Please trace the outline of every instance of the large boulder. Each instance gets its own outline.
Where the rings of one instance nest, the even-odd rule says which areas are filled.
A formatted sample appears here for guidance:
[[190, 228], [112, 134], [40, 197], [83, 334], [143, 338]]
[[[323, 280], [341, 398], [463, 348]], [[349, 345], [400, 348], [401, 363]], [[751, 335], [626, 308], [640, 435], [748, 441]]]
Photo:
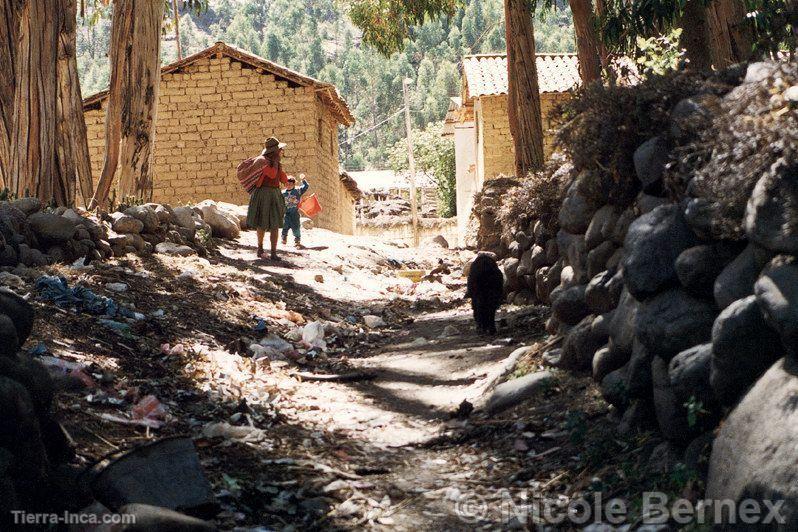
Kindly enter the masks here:
[[592, 361], [592, 373], [593, 379], [597, 382], [601, 382], [605, 376], [611, 372], [621, 368], [629, 361], [628, 357], [616, 350], [609, 349], [609, 346], [605, 346], [595, 352]]
[[658, 425], [663, 436], [670, 441], [684, 445], [704, 431], [699, 429], [704, 427], [706, 420], [696, 419], [694, 425], [690, 423], [686, 406], [677, 397], [671, 385], [668, 369], [668, 362], [658, 357], [653, 357], [651, 364], [653, 399]]
[[142, 222], [143, 226], [143, 232], [150, 233], [157, 231], [159, 224], [159, 219], [158, 215], [154, 209], [146, 205], [139, 205], [128, 208], [123, 213], [134, 218]]
[[562, 353], [558, 365], [559, 368], [575, 371], [586, 371], [592, 369], [592, 361], [595, 353], [604, 346], [607, 340], [607, 336], [593, 326], [593, 322], [596, 317], [591, 315], [586, 317], [573, 327], [565, 339], [563, 344]]
[[633, 156], [633, 160], [637, 176], [642, 185], [643, 192], [656, 195], [663, 193], [663, 186], [662, 179], [668, 159], [670, 149], [667, 141], [664, 136], [657, 136], [648, 140], [638, 147]]
[[634, 208], [630, 207], [620, 214], [613, 228], [610, 238], [616, 245], [623, 245], [629, 229], [633, 222], [638, 216]]
[[765, 320], [769, 326], [778, 332], [785, 347], [794, 355], [798, 352], [798, 266], [791, 261], [767, 268], [754, 287], [757, 302], [764, 315]]
[[577, 285], [570, 288], [559, 291], [556, 295], [552, 294], [552, 316], [556, 319], [568, 325], [575, 325], [590, 314], [585, 303], [585, 285]]
[[189, 256], [197, 253], [191, 247], [184, 245], [177, 244], [169, 242], [164, 242], [156, 245], [155, 248], [155, 252], [160, 254], [182, 256]]
[[592, 218], [598, 207], [596, 203], [583, 192], [582, 188], [581, 178], [577, 177], [568, 190], [561, 206], [559, 213], [559, 218], [560, 226], [566, 231], [573, 233], [583, 233], [587, 230]]
[[631, 224], [624, 243], [625, 256], [622, 262], [624, 271], [624, 279], [629, 292], [639, 300], [657, 293], [671, 284], [676, 280], [676, 272], [674, 264], [680, 253], [696, 244], [696, 237], [685, 221], [682, 211], [678, 205], [664, 205], [640, 217]]
[[712, 357], [712, 343], [704, 343], [678, 353], [670, 362], [668, 372], [672, 389], [679, 403], [683, 404], [694, 398], [706, 407], [715, 404], [715, 398], [710, 383], [710, 372]]
[[678, 102], [671, 111], [670, 118], [671, 123], [669, 130], [671, 137], [677, 140], [682, 144], [693, 138], [708, 125], [719, 108], [720, 98], [714, 94], [706, 93], [686, 98]]
[[24, 197], [10, 202], [11, 206], [23, 212], [26, 216], [30, 216], [30, 215], [40, 211], [42, 208], [42, 202], [38, 198], [32, 197]]
[[687, 292], [697, 297], [708, 298], [712, 297], [714, 282], [726, 265], [733, 260], [739, 251], [739, 246], [724, 241], [712, 244], [695, 246], [687, 249], [680, 254], [676, 260], [675, 267], [678, 279]]
[[177, 207], [172, 210], [172, 222], [179, 227], [193, 231], [195, 229], [194, 214], [193, 210], [190, 207], [185, 206], [181, 207]]
[[630, 398], [636, 398], [643, 399], [651, 396], [652, 383], [651, 376], [651, 366], [653, 358], [648, 351], [639, 341], [635, 340], [633, 343], [632, 351], [628, 361], [625, 377], [625, 385]]
[[592, 278], [587, 286], [585, 296], [586, 305], [591, 312], [599, 314], [609, 312], [617, 307], [623, 288], [622, 272], [613, 273], [609, 271], [603, 271]]
[[549, 304], [551, 300], [550, 296], [560, 282], [562, 267], [561, 261], [558, 261], [550, 267], [543, 267], [538, 269], [535, 273], [535, 293], [538, 300], [545, 304]]
[[[196, 206], [201, 210], [203, 219], [211, 228], [214, 237], [230, 239], [237, 239], [240, 233], [240, 225], [237, 217], [219, 209], [215, 203], [207, 199]], [[446, 247], [449, 247], [447, 242]]]
[[607, 268], [607, 263], [616, 251], [616, 246], [610, 241], [605, 241], [588, 253], [586, 262], [587, 270], [587, 275], [591, 279]]
[[44, 243], [57, 244], [66, 242], [70, 240], [74, 237], [76, 229], [74, 223], [66, 218], [55, 214], [42, 212], [37, 212], [28, 217], [28, 222], [31, 228], [39, 240]]
[[764, 515], [769, 514], [765, 501], [771, 506], [778, 504], [783, 523], [764, 523], [758, 528], [764, 530], [798, 530], [798, 454], [795, 450], [798, 434], [798, 370], [795, 359], [785, 358], [773, 365], [757, 382], [725, 420], [714, 442], [710, 460], [706, 497], [716, 501], [731, 500], [739, 504], [751, 500], [758, 501]]
[[617, 208], [611, 205], [605, 205], [596, 211], [585, 233], [585, 242], [588, 250], [592, 250], [604, 241], [611, 238], [614, 228], [619, 216]]
[[575, 278], [577, 283], [586, 283], [590, 279], [587, 275], [587, 251], [585, 243], [584, 236], [580, 234], [573, 234], [561, 229], [557, 234], [557, 244], [561, 256], [565, 258], [566, 264], [572, 267], [574, 272]]
[[616, 349], [629, 356], [631, 355], [635, 338], [635, 325], [640, 307], [640, 303], [632, 297], [626, 289], [623, 289], [621, 293], [617, 307], [610, 324], [609, 337], [611, 349]]
[[519, 265], [517, 269], [517, 275], [520, 276], [536, 273], [537, 269], [545, 265], [546, 261], [546, 254], [545, 249], [538, 245], [534, 245], [522, 254]]
[[798, 254], [798, 165], [788, 165], [783, 159], [759, 179], [749, 199], [746, 209], [744, 224], [745, 230], [750, 240], [772, 251], [782, 253]]
[[622, 367], [607, 374], [601, 381], [600, 390], [603, 397], [607, 402], [622, 410], [626, 408], [629, 398], [625, 385], [625, 374], [626, 368]]
[[733, 405], [750, 385], [754, 383], [765, 370], [784, 354], [779, 335], [767, 326], [755, 296], [750, 296], [733, 303], [723, 310], [715, 322], [712, 331], [713, 354], [710, 381], [716, 397], [722, 405]]
[[753, 294], [754, 285], [763, 267], [772, 256], [770, 252], [754, 244], [749, 244], [737, 257], [727, 264], [716, 278], [713, 289], [716, 304], [721, 309], [725, 308], [733, 302]]
[[144, 223], [136, 218], [132, 216], [119, 212], [115, 212], [110, 214], [112, 221], [112, 228], [115, 233], [138, 234], [144, 230]]
[[635, 327], [635, 336], [652, 355], [660, 357], [667, 362], [675, 355], [688, 348], [706, 341], [710, 338], [714, 321], [717, 313], [713, 305], [708, 301], [695, 298], [677, 287], [657, 295], [641, 303]]

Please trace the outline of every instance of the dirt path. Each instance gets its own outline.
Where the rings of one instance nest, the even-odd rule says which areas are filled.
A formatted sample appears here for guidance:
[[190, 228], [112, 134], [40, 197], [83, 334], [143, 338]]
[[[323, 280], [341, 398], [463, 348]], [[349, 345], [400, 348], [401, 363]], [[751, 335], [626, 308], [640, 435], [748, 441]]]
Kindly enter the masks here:
[[[274, 529], [379, 528], [413, 530], [434, 527], [456, 530], [507, 525], [509, 516], [496, 511], [504, 490], [523, 491], [534, 485], [561, 491], [561, 480], [579, 480], [563, 427], [570, 409], [606, 412], [593, 387], [564, 375], [542, 398], [494, 418], [451, 419], [460, 402], [480, 396], [488, 375], [519, 345], [532, 343], [542, 338], [543, 309], [505, 311], [499, 336], [488, 340], [475, 335], [468, 306], [461, 300], [465, 284], [458, 270], [468, 253], [432, 249], [421, 252], [388, 243], [313, 230], [303, 239], [311, 250], [285, 250], [283, 263], [253, 261], [254, 235], [246, 232], [239, 242], [224, 242], [206, 258], [129, 257], [83, 270], [58, 267], [45, 273], [64, 275], [71, 284], [81, 284], [151, 317], [133, 324], [122, 334], [102, 324], [97, 316], [62, 310], [54, 313], [52, 303], [36, 300], [40, 321], [30, 345], [43, 341], [56, 359], [87, 365], [86, 373], [101, 380], [94, 389], [62, 393], [59, 399], [64, 425], [74, 438], [83, 465], [114, 450], [128, 449], [170, 436], [192, 436], [222, 511], [214, 517], [221, 529], [264, 526]], [[250, 345], [269, 334], [287, 338], [299, 325], [317, 320], [325, 323], [327, 351], [309, 351], [294, 340], [295, 353], [287, 358], [254, 360]], [[131, 418], [133, 407], [145, 395], [157, 396], [169, 414], [155, 429], [118, 421]], [[397, 276], [398, 269], [432, 269], [441, 259], [452, 271], [416, 285]], [[217, 424], [254, 429], [256, 437], [244, 441], [204, 435], [206, 427]], [[349, 382], [316, 382], [301, 375], [372, 373], [371, 379]], [[365, 316], [381, 316], [386, 324], [369, 330]], [[108, 292], [108, 283], [126, 283], [126, 292]], [[181, 353], [164, 352], [164, 344], [182, 345]], [[541, 362], [530, 359], [522, 370], [535, 371]], [[259, 318], [266, 330], [254, 328]]]

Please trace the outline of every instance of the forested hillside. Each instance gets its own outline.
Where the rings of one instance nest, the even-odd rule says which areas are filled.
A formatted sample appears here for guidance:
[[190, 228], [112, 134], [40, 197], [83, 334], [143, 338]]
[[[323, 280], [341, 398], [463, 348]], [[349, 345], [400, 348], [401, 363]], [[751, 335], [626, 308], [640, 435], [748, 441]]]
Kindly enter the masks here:
[[[191, 12], [181, 13], [180, 32], [184, 56], [193, 53], [221, 40], [322, 80], [335, 83], [351, 107], [358, 121], [354, 127], [342, 133], [343, 164], [349, 169], [387, 167], [387, 155], [394, 143], [404, 135], [403, 121], [397, 116], [374, 131], [350, 141], [352, 137], [390, 116], [402, 106], [402, 78], [414, 78], [413, 103], [415, 127], [421, 128], [444, 117], [450, 97], [459, 94], [460, 78], [457, 66], [464, 54], [505, 51], [502, 0], [472, 0], [452, 18], [433, 21], [412, 30], [412, 40], [404, 51], [386, 58], [361, 43], [359, 32], [347, 17], [342, 1], [329, 0], [211, 0], [207, 10], [199, 14]], [[111, 25], [109, 8], [91, 9], [87, 8], [86, 16], [78, 20], [78, 60], [84, 97], [107, 88], [109, 73], [107, 54]], [[536, 23], [536, 37], [540, 52], [571, 52], [575, 48], [570, 12], [567, 7], [548, 14]], [[167, 28], [163, 37], [162, 60], [164, 64], [176, 60], [174, 34]]]

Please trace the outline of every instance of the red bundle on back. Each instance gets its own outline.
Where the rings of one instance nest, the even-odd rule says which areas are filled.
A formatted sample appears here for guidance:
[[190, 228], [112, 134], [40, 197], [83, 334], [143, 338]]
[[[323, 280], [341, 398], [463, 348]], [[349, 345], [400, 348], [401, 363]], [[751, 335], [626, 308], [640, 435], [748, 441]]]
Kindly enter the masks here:
[[246, 159], [239, 164], [237, 168], [237, 176], [243, 188], [251, 195], [257, 186], [258, 181], [264, 168], [268, 165], [268, 161], [262, 154], [258, 156]]

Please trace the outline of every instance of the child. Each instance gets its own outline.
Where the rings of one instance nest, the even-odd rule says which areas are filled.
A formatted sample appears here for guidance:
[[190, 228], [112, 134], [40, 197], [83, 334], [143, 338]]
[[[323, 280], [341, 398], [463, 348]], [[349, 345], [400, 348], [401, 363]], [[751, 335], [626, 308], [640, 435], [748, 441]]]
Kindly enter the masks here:
[[284, 246], [287, 242], [288, 229], [292, 230], [295, 240], [295, 246], [302, 250], [301, 239], [300, 214], [299, 215], [298, 205], [302, 196], [309, 189], [309, 184], [305, 179], [304, 174], [299, 174], [303, 184], [297, 189], [295, 185], [296, 181], [293, 176], [289, 176], [286, 188], [282, 193], [285, 200], [286, 210], [282, 232], [282, 242]]

